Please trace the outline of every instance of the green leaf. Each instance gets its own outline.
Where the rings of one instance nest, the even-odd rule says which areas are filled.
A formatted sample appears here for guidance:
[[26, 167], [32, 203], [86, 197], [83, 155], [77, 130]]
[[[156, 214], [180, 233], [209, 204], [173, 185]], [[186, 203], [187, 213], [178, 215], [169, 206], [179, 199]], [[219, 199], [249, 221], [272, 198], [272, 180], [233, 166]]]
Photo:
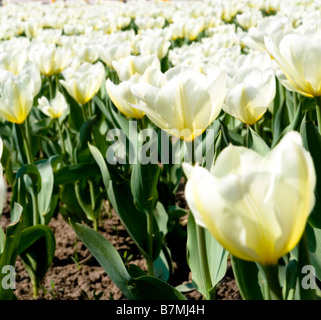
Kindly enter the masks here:
[[264, 300], [264, 289], [262, 286], [262, 275], [256, 263], [254, 262], [246, 261], [239, 259], [232, 255], [232, 266], [234, 275], [236, 279], [239, 290], [243, 299], [246, 300]]
[[110, 115], [107, 108], [106, 104], [105, 104], [96, 94], [93, 98], [94, 103], [97, 105], [100, 110], [104, 115], [107, 119], [110, 119]]
[[[187, 260], [190, 268], [192, 272], [192, 281], [195, 288], [205, 296], [207, 296], [205, 279], [203, 278], [199, 254], [197, 233], [195, 220], [192, 214], [189, 214], [187, 229]], [[228, 253], [215, 239], [210, 233], [209, 231], [205, 229], [205, 240], [207, 252], [207, 256], [211, 281], [211, 287], [210, 291], [215, 290], [216, 286], [226, 273]]]
[[[125, 183], [121, 183], [117, 184], [113, 181], [110, 180], [108, 190], [108, 197], [115, 211], [117, 212], [122, 223], [135, 243], [138, 247], [141, 252], [145, 257], [149, 257], [148, 243], [147, 224], [147, 216], [136, 208], [133, 201], [133, 197], [131, 193], [129, 185]], [[161, 239], [157, 238], [158, 231], [156, 229], [154, 233], [155, 237], [153, 242], [155, 246], [153, 249], [153, 253], [154, 259], [158, 257], [161, 247]], [[152, 225], [157, 226], [156, 219]]]
[[177, 290], [165, 282], [156, 278], [145, 275], [142, 272], [138, 271], [138, 267], [131, 268], [131, 276], [129, 273], [116, 249], [101, 235], [99, 233], [88, 227], [80, 224], [71, 222], [72, 227], [79, 238], [87, 247], [106, 272], [111, 279], [127, 298], [131, 300], [185, 300], [185, 297]]
[[63, 185], [73, 183], [79, 180], [87, 180], [87, 179], [95, 177], [100, 174], [100, 170], [99, 169], [95, 163], [80, 163], [82, 164], [71, 165], [64, 167], [63, 167], [55, 172], [54, 173], [54, 181], [56, 185]]
[[297, 284], [297, 278], [299, 273], [299, 269], [298, 262], [294, 259], [293, 259], [288, 262], [286, 269], [285, 279], [283, 287], [283, 295], [285, 300], [293, 300], [295, 296]]
[[300, 103], [295, 114], [291, 123], [279, 134], [277, 138], [273, 139], [273, 141], [272, 146], [274, 147], [287, 133], [291, 131], [298, 130], [300, 126], [302, 119], [302, 104]]
[[316, 184], [315, 193], [315, 205], [311, 214], [308, 219], [312, 226], [316, 228], [321, 228], [321, 159], [320, 155], [321, 145], [321, 137], [315, 125], [311, 121], [307, 121], [305, 116], [302, 122], [300, 131], [302, 138], [304, 147], [309, 151], [312, 157], [316, 173], [317, 180]]
[[30, 178], [32, 182], [33, 187], [35, 187], [37, 191], [37, 194], [41, 189], [41, 176], [37, 167], [35, 164], [28, 164], [21, 167], [21, 168], [17, 173], [17, 174], [16, 178], [18, 179], [23, 177], [24, 175], [28, 175]]
[[158, 182], [160, 171], [158, 164], [153, 164], [149, 163], [144, 165], [138, 162], [132, 166], [131, 183], [131, 189], [133, 196], [135, 205], [139, 208], [139, 210], [148, 214], [153, 211], [156, 205], [158, 198], [157, 184]]
[[48, 159], [40, 161], [35, 163], [38, 169], [39, 173], [41, 177], [41, 188], [37, 196], [38, 210], [43, 223], [49, 219], [44, 217], [51, 211], [52, 212], [56, 206], [58, 198], [58, 196], [54, 196], [53, 191], [54, 193], [54, 177], [53, 168], [61, 161], [61, 157], [57, 156], [53, 156]]
[[[4, 266], [8, 265], [15, 266], [15, 264], [17, 253], [17, 249], [20, 239], [21, 232], [22, 228], [22, 214], [23, 208], [19, 204], [15, 203], [13, 207], [12, 222], [6, 229], [6, 237], [5, 242], [3, 248], [3, 252], [0, 258], [0, 271], [2, 270]], [[0, 274], [0, 300], [10, 300], [15, 298], [14, 294], [11, 288], [5, 289], [1, 284], [3, 279], [5, 275], [1, 271]]]
[[83, 106], [80, 106], [68, 93], [63, 87], [61, 91], [64, 91], [64, 96], [65, 96], [70, 108], [70, 114], [68, 118], [68, 121], [71, 128], [76, 132], [78, 132], [84, 122], [84, 119], [82, 110]]
[[74, 152], [76, 159], [80, 162], [84, 162], [83, 158], [84, 159], [88, 158], [89, 149], [88, 151], [88, 143], [91, 139], [92, 129], [95, 120], [95, 116], [83, 123], [79, 131], [76, 136], [75, 141], [75, 148]]
[[19, 244], [17, 250], [17, 252], [20, 256], [27, 270], [33, 284], [33, 285], [37, 286], [43, 277], [46, 273], [53, 260], [55, 249], [55, 239], [54, 235], [52, 231], [48, 226], [42, 225], [36, 225], [27, 228], [22, 231]]
[[263, 139], [253, 130], [249, 127], [248, 128], [249, 132], [248, 133], [248, 148], [249, 148], [264, 156], [269, 153], [270, 149]]
[[110, 176], [107, 165], [99, 149], [88, 142], [88, 146], [90, 151], [98, 166], [100, 170], [105, 188], [108, 189], [108, 185], [110, 180]]
[[316, 273], [316, 277], [320, 280], [321, 280], [321, 229], [317, 228], [314, 228], [308, 223], [306, 227], [306, 231], [308, 246], [310, 260], [311, 264], [315, 269]]

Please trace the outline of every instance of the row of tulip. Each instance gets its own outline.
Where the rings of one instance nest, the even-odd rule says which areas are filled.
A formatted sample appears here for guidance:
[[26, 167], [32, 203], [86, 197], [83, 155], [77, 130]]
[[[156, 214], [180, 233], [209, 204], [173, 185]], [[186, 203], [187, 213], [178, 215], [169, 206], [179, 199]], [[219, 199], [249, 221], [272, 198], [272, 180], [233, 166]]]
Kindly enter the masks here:
[[[321, 103], [320, 44], [320, 1], [215, 1], [200, 2], [128, 2], [101, 1], [95, 4], [59, 2], [46, 5], [37, 2], [18, 6], [7, 3], [1, 10], [0, 74], [1, 158], [5, 178], [0, 182], [1, 204], [5, 198], [5, 184], [12, 186], [11, 213], [12, 223], [4, 233], [0, 228], [0, 267], [10, 264], [20, 255], [32, 280], [35, 297], [42, 278], [53, 260], [56, 240], [47, 224], [56, 213], [60, 212], [128, 299], [186, 299], [182, 292], [192, 289], [183, 285], [175, 288], [170, 285], [174, 267], [167, 238], [187, 237], [187, 258], [192, 274], [192, 285], [207, 299], [214, 299], [216, 290], [226, 271], [229, 257], [243, 299], [316, 299], [319, 293], [314, 277], [308, 286], [303, 285], [303, 267], [311, 266], [315, 277], [321, 278], [320, 244], [320, 194]], [[112, 245], [98, 233], [104, 200], [108, 200], [147, 262], [148, 274], [132, 264], [126, 266]], [[175, 194], [183, 178], [186, 182], [185, 195], [189, 209], [187, 235], [178, 221], [188, 212], [176, 205]], [[185, 147], [189, 156], [178, 154], [185, 162], [159, 161], [164, 153], [180, 152]], [[0, 299], [14, 298], [13, 289], [0, 288]], [[124, 144], [110, 132], [122, 132]], [[128, 161], [133, 148], [135, 161]], [[108, 161], [111, 150], [116, 161]]]

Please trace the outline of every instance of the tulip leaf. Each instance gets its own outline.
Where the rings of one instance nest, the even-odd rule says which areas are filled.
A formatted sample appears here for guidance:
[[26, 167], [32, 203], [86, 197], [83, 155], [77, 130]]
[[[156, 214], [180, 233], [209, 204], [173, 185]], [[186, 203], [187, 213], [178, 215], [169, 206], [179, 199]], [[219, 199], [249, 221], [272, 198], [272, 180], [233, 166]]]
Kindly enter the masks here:
[[55, 249], [55, 239], [54, 235], [52, 231], [48, 226], [42, 225], [35, 225], [22, 230], [20, 240], [17, 250], [17, 252], [20, 256], [27, 270], [32, 282], [33, 286], [38, 286], [43, 277], [46, 273], [53, 260]]
[[90, 153], [88, 149], [88, 143], [91, 139], [92, 129], [95, 120], [95, 116], [92, 117], [85, 122], [84, 122], [76, 136], [75, 143], [75, 148], [74, 153], [75, 157], [79, 162], [83, 162], [87, 160], [88, 160], [88, 156]]
[[108, 189], [108, 185], [111, 178], [110, 177], [110, 173], [109, 173], [107, 165], [99, 149], [88, 142], [88, 146], [90, 151], [98, 166], [99, 167], [103, 182], [106, 189], [107, 190]]
[[156, 164], [149, 163], [147, 164], [143, 164], [138, 161], [137, 163], [132, 165], [131, 184], [131, 189], [135, 204], [139, 210], [147, 214], [151, 213], [154, 209], [156, 205], [158, 198], [157, 186], [160, 172], [160, 167]]
[[129, 300], [186, 300], [184, 296], [177, 290], [165, 282], [156, 278], [146, 275], [137, 267], [131, 267], [129, 273], [126, 268], [119, 254], [112, 244], [99, 233], [88, 227], [78, 223], [71, 222], [71, 225], [76, 234], [83, 243], [87, 246], [89, 250], [100, 264], [107, 274], [115, 284]]
[[270, 152], [270, 149], [263, 139], [253, 130], [249, 127], [248, 128], [248, 148], [249, 148], [255, 151], [261, 155], [264, 156]]
[[315, 205], [313, 210], [308, 219], [313, 227], [321, 229], [321, 159], [320, 155], [321, 145], [321, 137], [315, 125], [311, 121], [307, 121], [305, 116], [302, 122], [300, 131], [302, 138], [304, 147], [309, 151], [312, 157], [316, 173], [317, 180], [316, 184], [315, 193]]
[[[23, 209], [18, 203], [14, 203], [12, 210], [13, 211], [11, 220], [11, 224], [7, 227], [6, 232], [6, 236], [3, 248], [3, 252], [0, 256], [0, 270], [1, 272], [4, 266], [9, 266], [7, 265], [15, 266], [15, 263], [18, 252], [17, 251], [18, 245], [20, 241], [21, 232], [22, 228], [22, 213]], [[2, 286], [2, 282], [7, 274], [0, 272], [0, 300], [11, 300], [16, 298], [13, 292], [12, 288], [6, 288]]]
[[262, 274], [259, 269], [258, 265], [254, 262], [246, 261], [240, 259], [234, 256], [231, 257], [233, 272], [236, 279], [239, 290], [243, 299], [246, 300], [264, 300], [264, 294], [265, 290], [262, 284], [263, 281]]
[[63, 91], [64, 96], [66, 99], [70, 109], [70, 114], [68, 118], [68, 122], [69, 122], [71, 128], [76, 132], [78, 132], [84, 122], [84, 118], [83, 114], [82, 109], [85, 106], [81, 106], [71, 97], [63, 86], [61, 86], [61, 90]]
[[302, 119], [302, 105], [301, 102], [297, 108], [295, 115], [294, 114], [293, 119], [289, 125], [281, 132], [277, 138], [273, 139], [273, 141], [272, 146], [274, 147], [287, 133], [291, 131], [297, 130], [301, 127], [300, 126]]
[[283, 294], [286, 300], [293, 300], [297, 291], [297, 277], [299, 270], [298, 266], [298, 262], [294, 259], [293, 259], [291, 260], [290, 260], [286, 268], [286, 276], [284, 288], [285, 288]]
[[311, 265], [315, 268], [316, 277], [321, 281], [321, 229], [317, 228], [314, 228], [308, 223], [306, 227], [306, 231], [308, 246], [310, 261]]
[[206, 288], [210, 287], [211, 292], [215, 290], [218, 283], [224, 276], [226, 272], [227, 264], [228, 253], [215, 239], [208, 230], [205, 230], [205, 239], [207, 252], [207, 256], [211, 281], [211, 284], [205, 283], [205, 279], [203, 277], [203, 272], [201, 268], [198, 244], [197, 231], [197, 226], [194, 218], [192, 214], [189, 214], [187, 230], [187, 258], [189, 266], [192, 272], [192, 282], [195, 288], [205, 296], [207, 296]]
[[41, 176], [37, 167], [35, 164], [27, 164], [20, 168], [20, 169], [17, 173], [17, 177], [16, 175], [17, 181], [19, 178], [23, 178], [24, 175], [28, 175], [30, 177], [32, 185], [36, 188], [38, 193], [41, 189]]
[[53, 174], [54, 169], [61, 160], [61, 157], [57, 156], [53, 156], [48, 159], [40, 161], [36, 163], [39, 173], [41, 177], [41, 188], [38, 193], [37, 196], [38, 211], [43, 223], [46, 224], [50, 219], [53, 213], [57, 203], [58, 199], [58, 192], [54, 192], [54, 172]]
[[80, 163], [80, 164], [65, 166], [67, 167], [63, 167], [55, 172], [54, 173], [54, 181], [55, 185], [63, 185], [73, 183], [77, 181], [77, 180], [84, 179], [84, 180], [95, 177], [100, 174], [100, 173], [99, 169], [95, 163]]
[[[133, 240], [141, 252], [146, 258], [150, 257], [148, 247], [147, 218], [146, 214], [136, 208], [129, 184], [125, 182], [116, 184], [116, 182], [110, 180], [108, 188], [108, 197], [115, 211], [117, 212], [122, 223]], [[153, 261], [157, 258], [160, 252], [162, 245], [162, 234], [159, 232], [157, 222], [153, 216], [154, 221], [153, 224], [154, 228], [153, 247]]]

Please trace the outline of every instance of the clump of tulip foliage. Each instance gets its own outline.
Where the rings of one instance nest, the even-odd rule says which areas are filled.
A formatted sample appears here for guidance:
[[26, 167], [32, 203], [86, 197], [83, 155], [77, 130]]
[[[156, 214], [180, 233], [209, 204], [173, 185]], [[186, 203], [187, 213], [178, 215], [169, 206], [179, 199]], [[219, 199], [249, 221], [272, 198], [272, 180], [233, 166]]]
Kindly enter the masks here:
[[[37, 297], [40, 283], [52, 263], [55, 250], [55, 237], [48, 224], [57, 214], [61, 214], [118, 287], [128, 299], [184, 300], [187, 290], [198, 290], [207, 300], [214, 299], [230, 260], [242, 299], [260, 299], [299, 300], [320, 298], [321, 262], [321, 142], [321, 33], [320, 2], [284, 1], [209, 0], [205, 1], [132, 1], [127, 3], [101, 0], [90, 4], [83, 2], [23, 3], [18, 6], [6, 1], [0, 9], [0, 207], [2, 212], [7, 197], [6, 190], [11, 189], [10, 207], [11, 223], [4, 232], [0, 227], [0, 271], [20, 257], [25, 265], [33, 286], [33, 296]], [[107, 200], [146, 261], [147, 271], [123, 261], [115, 248], [98, 231], [101, 220], [109, 218], [101, 213]], [[192, 285], [172, 286], [173, 264], [169, 239], [186, 241], [186, 258], [192, 274]], [[15, 299], [14, 288], [2, 285], [5, 274], [0, 273], [0, 299]], [[183, 183], [185, 187], [186, 207], [177, 206], [176, 191]]]

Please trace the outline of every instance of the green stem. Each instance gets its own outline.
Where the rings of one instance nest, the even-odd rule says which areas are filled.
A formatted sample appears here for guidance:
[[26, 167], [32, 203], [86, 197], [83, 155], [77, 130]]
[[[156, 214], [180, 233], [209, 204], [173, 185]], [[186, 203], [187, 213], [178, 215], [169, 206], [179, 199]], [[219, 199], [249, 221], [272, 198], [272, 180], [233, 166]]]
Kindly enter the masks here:
[[207, 299], [205, 300], [210, 300], [214, 299], [214, 296], [210, 291], [212, 287], [212, 283], [210, 275], [207, 253], [205, 234], [205, 232], [204, 228], [198, 225], [196, 230], [197, 234], [197, 242], [200, 262], [203, 277], [205, 284], [205, 288], [207, 293], [205, 297]]
[[283, 300], [282, 291], [279, 281], [278, 276], [278, 266], [277, 264], [275, 265], [267, 265], [263, 266], [264, 271], [266, 276], [269, 288], [270, 298], [270, 300]]
[[91, 118], [93, 114], [92, 111], [92, 107], [91, 102], [90, 100], [87, 104], [87, 107], [89, 118]]
[[32, 281], [33, 291], [33, 296], [35, 299], [38, 298], [38, 285], [36, 281]]
[[297, 97], [296, 92], [292, 92], [293, 101], [293, 105], [294, 113], [294, 115], [297, 110]]
[[37, 194], [34, 193], [34, 190], [32, 190], [31, 195], [33, 206], [33, 225], [38, 225], [39, 223], [38, 207], [38, 203]]
[[98, 219], [95, 218], [93, 221], [93, 229], [96, 231], [98, 231]]
[[48, 76], [49, 92], [49, 99], [50, 101], [54, 98], [53, 93], [53, 88], [51, 76]]
[[[24, 145], [25, 151], [27, 156], [27, 160], [28, 164], [33, 164], [33, 158], [30, 146], [30, 136], [28, 124], [27, 119], [25, 122], [25, 128], [23, 124], [22, 124], [18, 127], [20, 127]], [[32, 190], [31, 195], [33, 210], [33, 224], [35, 225], [39, 224], [38, 206], [37, 195], [34, 191], [35, 190]]]
[[26, 134], [26, 129], [29, 126], [28, 125], [26, 122], [26, 127], [25, 129], [24, 123], [19, 125], [22, 137], [25, 150], [27, 158], [27, 162], [28, 164], [32, 164], [33, 162], [33, 158], [28, 138], [29, 134]]
[[260, 126], [259, 121], [258, 121], [254, 123], [254, 130], [260, 137], [261, 131], [261, 130]]
[[319, 134], [321, 135], [321, 97], [315, 97], [316, 104], [316, 108], [317, 122]]
[[64, 140], [61, 126], [59, 122], [59, 119], [56, 119], [57, 126], [59, 137], [61, 143], [62, 153], [63, 157], [65, 157], [66, 151], [65, 144]]
[[193, 166], [195, 163], [195, 158], [194, 147], [195, 143], [194, 145], [194, 140], [193, 140], [190, 142], [183, 141], [185, 142], [185, 146], [187, 149], [188, 154], [188, 158], [189, 164], [190, 162]]
[[249, 125], [246, 125], [246, 131], [247, 129], [246, 134], [246, 141], [245, 144], [246, 142], [246, 147], [249, 148], [249, 141], [250, 129]]
[[148, 268], [148, 273], [150, 276], [154, 276], [154, 272], [153, 255], [153, 214], [152, 212], [148, 212], [147, 215], [147, 225], [148, 243], [149, 258], [147, 259], [146, 260]]
[[86, 111], [86, 108], [85, 110], [86, 106], [87, 105], [82, 105], [81, 107], [84, 119], [85, 123], [88, 119]]

